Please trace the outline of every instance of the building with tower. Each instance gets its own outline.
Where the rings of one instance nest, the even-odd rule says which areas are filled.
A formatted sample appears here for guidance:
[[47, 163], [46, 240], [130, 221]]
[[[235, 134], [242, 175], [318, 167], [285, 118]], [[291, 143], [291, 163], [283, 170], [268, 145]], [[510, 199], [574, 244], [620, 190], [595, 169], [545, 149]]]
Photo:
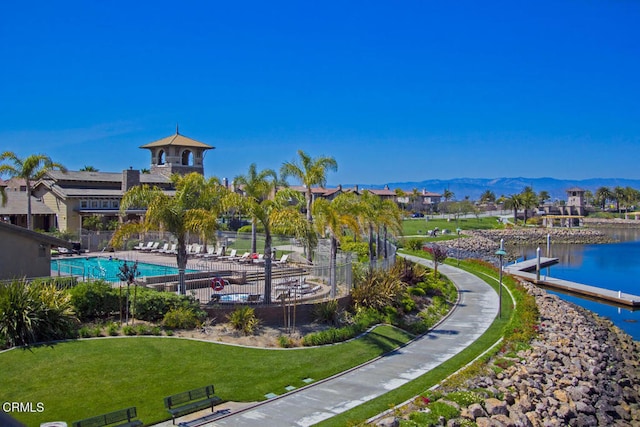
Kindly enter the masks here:
[[[131, 168], [118, 172], [70, 171], [63, 173], [59, 171], [50, 171], [43, 178], [33, 185], [32, 198], [34, 229], [49, 231], [54, 229], [76, 233], [81, 230], [83, 218], [89, 216], [100, 216], [105, 223], [114, 220], [119, 220], [120, 202], [124, 193], [135, 185], [146, 184], [157, 187], [170, 194], [175, 190], [169, 176], [176, 173], [183, 175], [193, 172], [204, 174], [204, 153], [214, 147], [181, 135], [176, 128], [175, 134], [139, 147], [150, 150], [151, 162], [149, 173]], [[26, 226], [26, 191], [7, 191], [8, 201], [4, 207], [0, 207], [0, 219], [17, 225]], [[132, 210], [127, 212], [128, 218], [139, 217], [145, 212]]]

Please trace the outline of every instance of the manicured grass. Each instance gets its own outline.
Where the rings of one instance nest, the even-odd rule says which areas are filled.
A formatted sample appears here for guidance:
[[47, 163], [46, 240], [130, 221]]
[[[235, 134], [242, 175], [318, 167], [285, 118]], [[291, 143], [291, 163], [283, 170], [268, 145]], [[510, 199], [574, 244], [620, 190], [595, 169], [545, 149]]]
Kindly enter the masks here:
[[169, 419], [163, 404], [163, 397], [213, 383], [217, 394], [225, 400], [250, 402], [264, 400], [267, 393], [283, 394], [286, 386], [302, 387], [304, 378], [322, 379], [356, 366], [383, 354], [409, 341], [411, 336], [390, 326], [380, 326], [371, 333], [359, 339], [333, 346], [284, 350], [248, 348], [175, 338], [143, 337], [98, 339], [65, 342], [23, 350], [17, 349], [0, 354], [0, 401], [44, 403], [43, 413], [12, 413], [14, 417], [29, 426], [52, 420], [70, 422], [130, 406], [137, 406], [139, 418], [147, 424]]
[[502, 228], [503, 226], [499, 224], [496, 217], [490, 217], [470, 218], [458, 219], [458, 223], [453, 217], [449, 222], [446, 217], [436, 216], [435, 217], [423, 218], [407, 219], [403, 221], [403, 235], [408, 236], [421, 235], [425, 235], [428, 230], [432, 230], [437, 227], [440, 230], [448, 229], [452, 234], [448, 238], [453, 238], [457, 237], [456, 232], [457, 227], [463, 230], [482, 229], [489, 229]]

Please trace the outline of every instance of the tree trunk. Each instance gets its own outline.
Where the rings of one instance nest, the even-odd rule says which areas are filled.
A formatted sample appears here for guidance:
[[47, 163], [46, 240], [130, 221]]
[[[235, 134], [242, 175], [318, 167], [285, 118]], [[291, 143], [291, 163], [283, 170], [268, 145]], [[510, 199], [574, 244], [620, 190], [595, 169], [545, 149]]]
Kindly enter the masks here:
[[337, 252], [337, 239], [332, 235], [330, 241], [331, 242], [330, 247], [330, 259], [329, 274], [330, 294], [331, 298], [335, 298], [336, 296], [337, 285], [336, 280], [336, 274]]
[[272, 280], [272, 238], [269, 228], [265, 226], [264, 267], [265, 280], [264, 297], [265, 304], [271, 304]]
[[257, 229], [256, 218], [252, 219], [252, 226], [251, 237], [252, 241], [251, 246], [251, 253], [257, 253]]
[[181, 295], [186, 295], [185, 269], [186, 269], [188, 259], [188, 255], [186, 251], [186, 244], [184, 236], [180, 237], [179, 235], [177, 246], [177, 254], [178, 276], [179, 280], [178, 287], [178, 293]]
[[369, 251], [370, 269], [374, 268], [375, 257], [374, 244], [374, 239], [373, 226], [371, 223], [369, 226]]
[[26, 183], [27, 207], [27, 229], [29, 230], [33, 230], [32, 217], [31, 195], [31, 188], [29, 180], [27, 178]]

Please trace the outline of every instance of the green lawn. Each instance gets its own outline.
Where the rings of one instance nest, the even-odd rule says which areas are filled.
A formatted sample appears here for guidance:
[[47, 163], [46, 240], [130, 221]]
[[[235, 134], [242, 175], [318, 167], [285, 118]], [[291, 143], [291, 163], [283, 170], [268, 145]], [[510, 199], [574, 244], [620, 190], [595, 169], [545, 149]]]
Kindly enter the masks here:
[[[445, 218], [438, 216], [434, 218], [415, 218], [403, 220], [403, 236], [425, 236], [425, 240], [444, 240], [457, 238], [456, 228], [463, 230], [488, 229], [502, 228], [503, 226], [499, 224], [496, 217], [464, 218], [457, 221], [453, 218], [449, 221]], [[437, 227], [440, 231], [448, 230], [451, 234], [440, 234], [435, 238], [427, 236], [427, 232]]]
[[379, 326], [374, 332], [354, 341], [332, 346], [288, 350], [256, 349], [174, 338], [143, 337], [98, 339], [65, 342], [54, 345], [8, 351], [0, 355], [0, 401], [44, 403], [43, 413], [12, 413], [13, 417], [30, 426], [53, 420], [70, 422], [130, 406], [137, 406], [139, 418], [146, 423], [155, 423], [169, 418], [163, 404], [163, 397], [213, 383], [217, 394], [225, 400], [238, 401], [262, 401], [267, 393], [283, 394], [287, 386], [301, 387], [305, 378], [320, 380], [368, 361], [409, 341], [409, 335], [389, 326]]

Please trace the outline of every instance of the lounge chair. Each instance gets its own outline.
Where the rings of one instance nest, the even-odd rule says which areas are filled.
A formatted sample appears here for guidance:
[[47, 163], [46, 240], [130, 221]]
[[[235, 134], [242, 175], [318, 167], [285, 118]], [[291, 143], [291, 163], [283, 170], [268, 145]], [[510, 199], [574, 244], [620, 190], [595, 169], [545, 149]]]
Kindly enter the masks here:
[[286, 264], [289, 256], [289, 254], [283, 254], [280, 259], [273, 262], [274, 265], [282, 266], [282, 265]]
[[229, 255], [225, 256], [224, 255], [219, 257], [220, 260], [234, 260], [236, 257], [237, 251], [236, 249], [232, 249]]
[[246, 262], [250, 262], [252, 261], [251, 257], [251, 253], [247, 252], [246, 252], [240, 257], [233, 260], [242, 263]]
[[169, 248], [169, 243], [165, 243], [162, 248], [152, 249], [151, 252], [162, 253], [168, 250]]
[[264, 264], [264, 254], [258, 254], [256, 258], [253, 258], [252, 256], [252, 262], [256, 264]]
[[221, 257], [223, 252], [222, 253], [223, 249], [224, 248], [220, 247], [216, 250], [213, 246], [209, 247], [207, 253], [203, 255], [205, 259], [206, 258], [211, 258], [216, 259]]
[[153, 241], [147, 242], [146, 246], [142, 241], [132, 248], [135, 250], [142, 250], [149, 249], [152, 247], [153, 243]]
[[148, 252], [150, 252], [158, 248], [160, 244], [160, 242], [150, 242], [146, 247], [141, 249], [141, 251]]
[[177, 254], [177, 243], [176, 245], [175, 243], [171, 245], [171, 248], [163, 251], [161, 251], [161, 253], [166, 254]]

